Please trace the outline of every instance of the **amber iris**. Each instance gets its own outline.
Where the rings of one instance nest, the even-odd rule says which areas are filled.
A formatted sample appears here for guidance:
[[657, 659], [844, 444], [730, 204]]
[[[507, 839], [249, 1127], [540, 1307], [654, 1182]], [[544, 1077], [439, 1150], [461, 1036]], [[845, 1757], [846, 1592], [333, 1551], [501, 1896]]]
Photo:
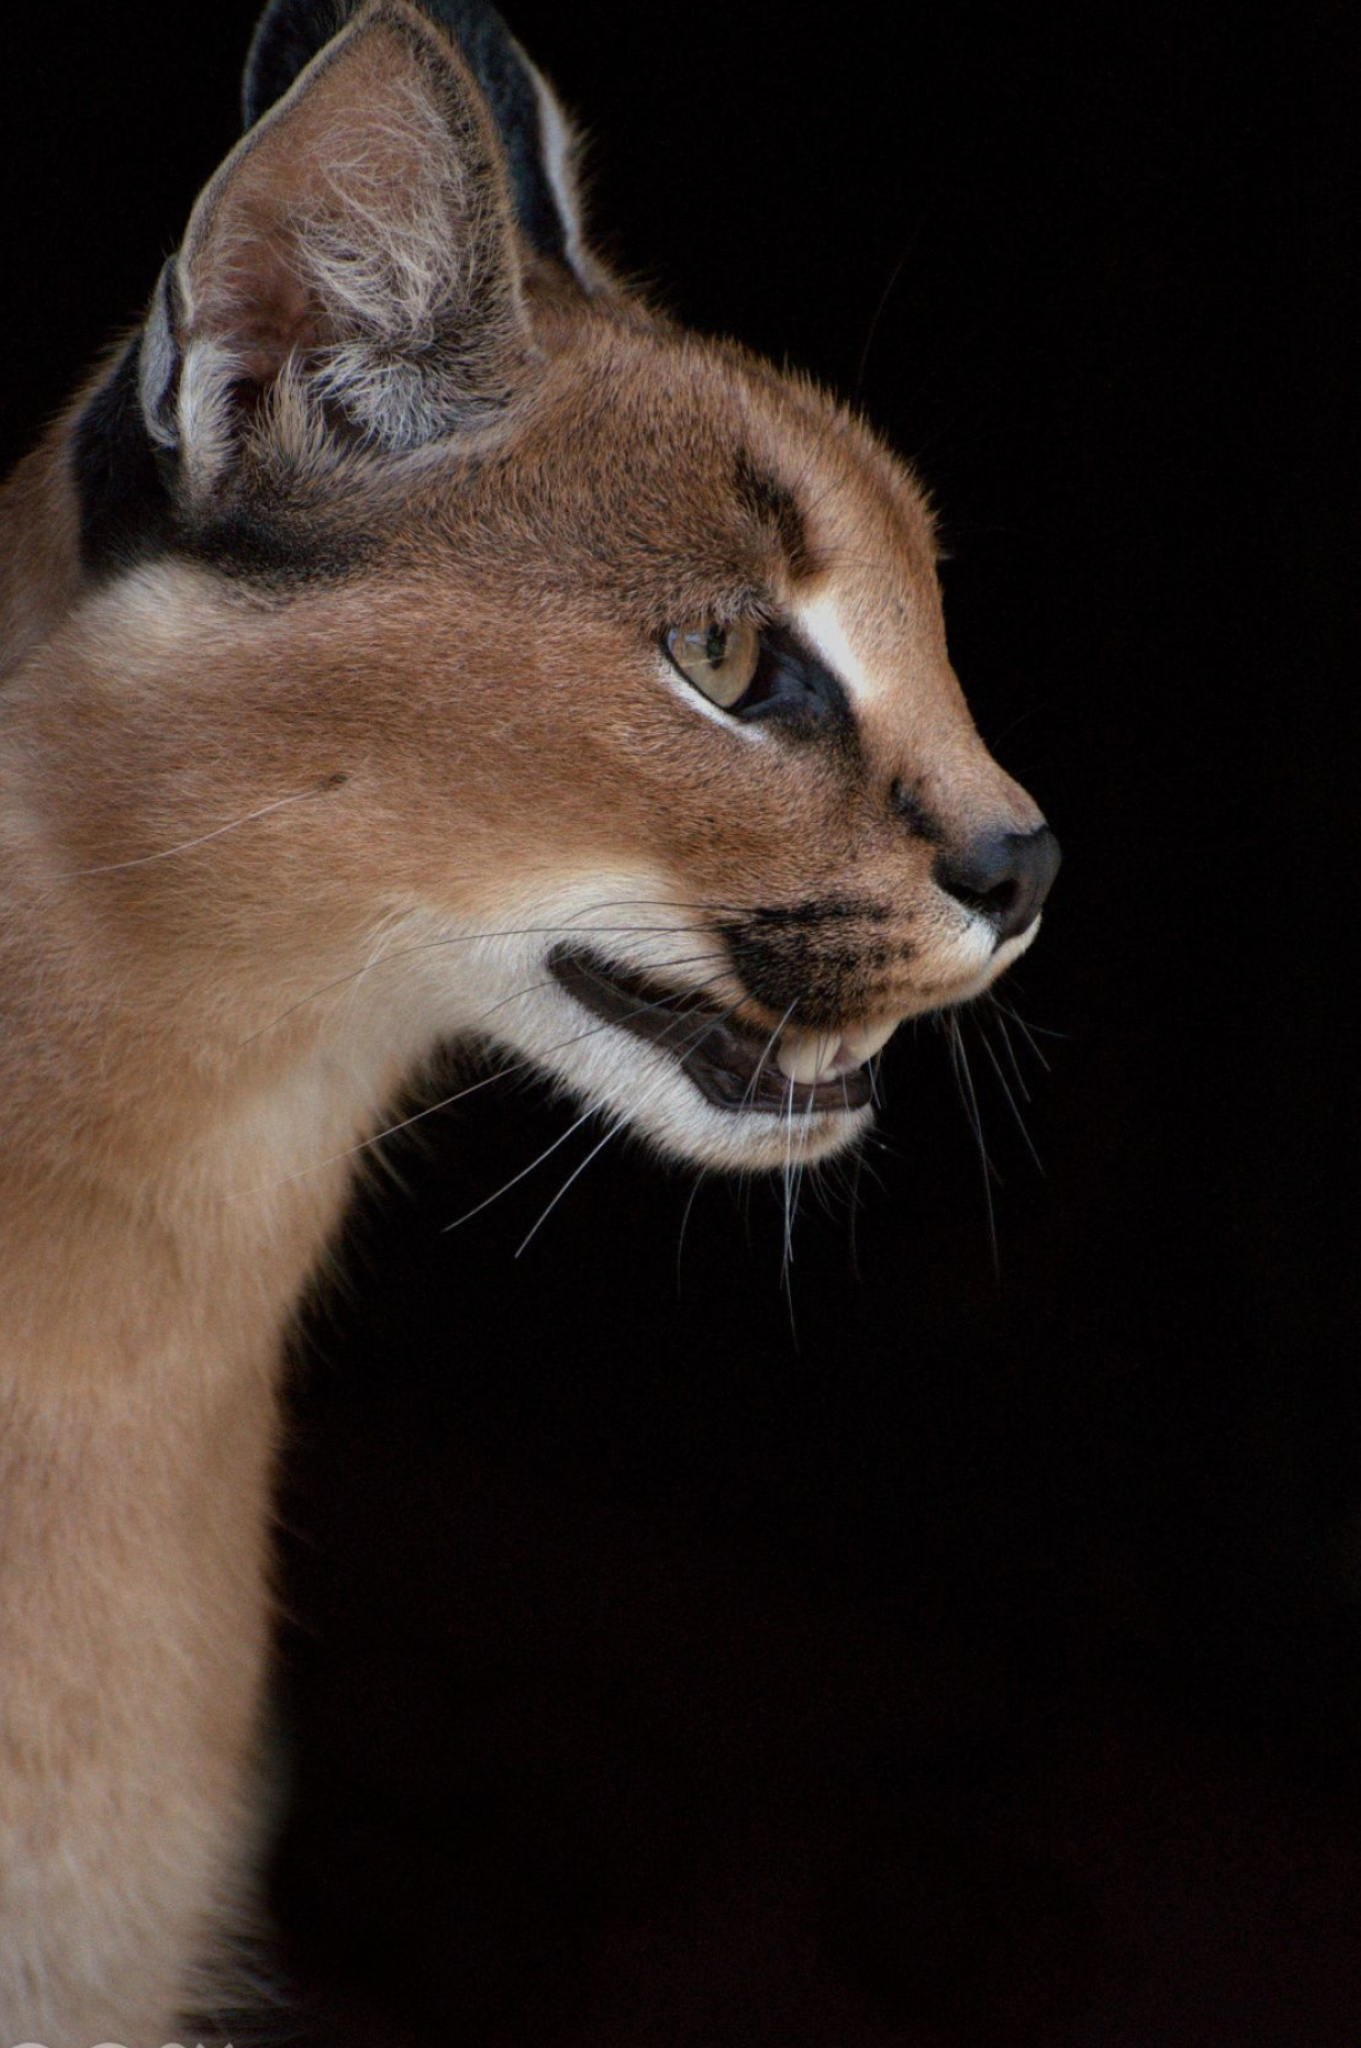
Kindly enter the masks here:
[[717, 706], [724, 709], [733, 709], [751, 687], [760, 658], [760, 638], [756, 627], [748, 621], [724, 624], [711, 620], [693, 621], [669, 633], [666, 644], [669, 655], [679, 672]]

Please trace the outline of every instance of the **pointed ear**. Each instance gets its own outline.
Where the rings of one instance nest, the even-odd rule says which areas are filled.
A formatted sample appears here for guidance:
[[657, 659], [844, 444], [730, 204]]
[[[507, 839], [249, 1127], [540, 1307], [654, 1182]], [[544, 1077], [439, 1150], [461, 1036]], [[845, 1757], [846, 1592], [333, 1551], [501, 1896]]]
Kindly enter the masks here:
[[[553, 91], [488, 0], [418, 0], [422, 8], [454, 41], [489, 106], [505, 158], [517, 225], [535, 255], [564, 264], [590, 293], [609, 283], [606, 272], [588, 248], [584, 234], [576, 170], [579, 141]], [[243, 81], [243, 117], [249, 130], [288, 89], [302, 68], [336, 29], [336, 0], [270, 0], [253, 39]]]
[[344, 31], [305, 66], [283, 98], [228, 159], [194, 208], [182, 250], [164, 275], [141, 345], [142, 406], [154, 440], [178, 455], [192, 492], [215, 487], [248, 450], [259, 461], [314, 469], [355, 444], [400, 453], [483, 422], [505, 406], [525, 374], [530, 345], [522, 294], [520, 254], [503, 154], [485, 100], [447, 39], [405, 0], [369, 0]]

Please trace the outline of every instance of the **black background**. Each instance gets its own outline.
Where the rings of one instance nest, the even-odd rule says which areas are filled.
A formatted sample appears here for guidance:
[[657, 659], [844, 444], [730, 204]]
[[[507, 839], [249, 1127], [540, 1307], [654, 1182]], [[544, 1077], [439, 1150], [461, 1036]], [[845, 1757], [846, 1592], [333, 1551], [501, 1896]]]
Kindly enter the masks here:
[[[1356, 84], [1354, 15], [1319, 1], [1273, 19], [1226, 7], [995, 11], [975, 4], [808, 14], [736, 3], [662, 12], [519, 0], [512, 25], [592, 130], [595, 210], [609, 252], [696, 327], [728, 331], [855, 394], [928, 479], [944, 511], [951, 646], [986, 737], [1047, 808], [1068, 855], [1041, 940], [1009, 988], [1048, 1066], [1014, 1032], [1035, 1169], [975, 1027], [966, 1032], [994, 1176], [995, 1264], [977, 1149], [938, 1033], [904, 1034], [887, 1057], [888, 1108], [858, 1194], [803, 1192], [787, 1263], [779, 1189], [702, 1186], [608, 1147], [516, 1259], [516, 1246], [589, 1146], [584, 1132], [453, 1236], [442, 1230], [550, 1143], [566, 1114], [500, 1085], [431, 1122], [351, 1233], [348, 1287], [312, 1319], [286, 1463], [283, 1688], [292, 1795], [273, 1891], [305, 2040], [338, 2048], [729, 2048], [995, 2048], [1354, 2042], [1361, 2027], [1361, 1412], [1349, 1333], [1355, 1176], [1349, 965], [1358, 913], [1343, 615], [1345, 171]], [[251, 6], [139, 4], [82, 17], [52, 10], [10, 31], [4, 454], [16, 454], [148, 290], [200, 184], [229, 145]]]

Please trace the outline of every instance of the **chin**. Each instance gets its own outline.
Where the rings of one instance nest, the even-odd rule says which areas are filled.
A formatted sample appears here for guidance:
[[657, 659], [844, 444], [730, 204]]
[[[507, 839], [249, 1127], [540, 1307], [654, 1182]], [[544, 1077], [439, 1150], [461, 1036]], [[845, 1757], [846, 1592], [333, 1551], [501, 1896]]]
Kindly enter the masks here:
[[558, 957], [531, 1000], [519, 1005], [514, 1038], [505, 1049], [529, 1061], [584, 1108], [595, 1108], [609, 1125], [617, 1121], [675, 1163], [723, 1171], [760, 1171], [810, 1163], [846, 1149], [874, 1123], [870, 1066], [858, 1062], [826, 1077], [790, 1077], [779, 1064], [791, 1054], [780, 1033], [746, 1030], [688, 995], [648, 998], [629, 972], [607, 971], [592, 955], [589, 977], [562, 972]]
[[660, 979], [655, 970], [622, 963], [583, 939], [565, 938], [541, 960], [524, 1000], [518, 1001], [509, 1049], [610, 1125], [628, 1129], [675, 1163], [722, 1171], [784, 1170], [826, 1159], [855, 1145], [873, 1125], [876, 1058], [902, 1020], [967, 1003], [985, 991], [1033, 939], [1035, 926], [998, 948], [970, 947], [954, 960], [952, 977], [912, 993], [898, 991], [892, 1008], [816, 1031], [785, 1022], [767, 1030], [738, 1017], [737, 1008]]

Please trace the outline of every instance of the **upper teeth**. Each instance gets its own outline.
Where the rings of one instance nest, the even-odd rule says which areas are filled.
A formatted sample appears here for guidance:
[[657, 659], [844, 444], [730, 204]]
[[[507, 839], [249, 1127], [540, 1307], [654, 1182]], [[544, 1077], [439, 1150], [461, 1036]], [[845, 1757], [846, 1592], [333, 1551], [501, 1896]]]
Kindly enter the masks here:
[[812, 1084], [832, 1076], [837, 1054], [842, 1043], [840, 1033], [824, 1034], [788, 1029], [782, 1034], [775, 1061], [786, 1077], [796, 1083]]
[[783, 1074], [794, 1083], [809, 1085], [842, 1076], [857, 1068], [879, 1051], [891, 1035], [899, 1019], [894, 1017], [829, 1033], [810, 1032], [791, 1027], [783, 1032], [776, 1054], [776, 1063]]

